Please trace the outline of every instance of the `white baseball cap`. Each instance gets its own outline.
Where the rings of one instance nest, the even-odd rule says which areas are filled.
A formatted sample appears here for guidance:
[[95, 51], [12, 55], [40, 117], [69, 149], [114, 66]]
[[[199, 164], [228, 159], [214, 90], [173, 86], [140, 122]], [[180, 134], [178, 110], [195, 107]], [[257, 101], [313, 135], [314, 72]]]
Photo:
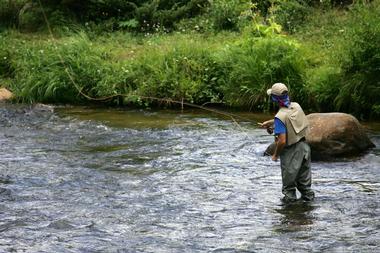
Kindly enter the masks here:
[[273, 84], [272, 88], [267, 90], [267, 93], [269, 96], [272, 95], [280, 96], [283, 95], [284, 92], [288, 92], [288, 89], [286, 85], [282, 83], [277, 83]]

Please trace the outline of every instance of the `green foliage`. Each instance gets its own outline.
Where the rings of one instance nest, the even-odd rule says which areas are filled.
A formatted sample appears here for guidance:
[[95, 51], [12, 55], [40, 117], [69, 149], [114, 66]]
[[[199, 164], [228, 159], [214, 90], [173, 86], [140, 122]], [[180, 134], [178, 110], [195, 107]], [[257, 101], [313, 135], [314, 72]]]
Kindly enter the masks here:
[[10, 56], [8, 52], [1, 50], [0, 53], [0, 77], [4, 77], [3, 78], [7, 77], [11, 77], [12, 73], [13, 73], [13, 69], [11, 65], [10, 58]]
[[225, 88], [224, 92], [229, 103], [236, 106], [243, 106], [258, 109], [264, 109], [263, 106], [268, 105], [268, 98], [265, 91], [274, 83], [279, 82], [283, 82], [289, 87], [292, 98], [296, 101], [303, 103], [306, 99], [306, 92], [303, 85], [304, 60], [298, 46], [294, 41], [282, 36], [276, 36], [244, 41], [243, 43], [235, 46], [232, 50], [228, 58], [232, 67], [229, 81]]
[[5, 0], [0, 0], [0, 29], [2, 27], [1, 26], [6, 27], [17, 26], [18, 24], [18, 16], [21, 9], [24, 5], [26, 2], [26, 0], [11, 0], [13, 1]]
[[[42, 40], [34, 40], [32, 44], [24, 41], [22, 37], [14, 41], [14, 49], [10, 48], [12, 60], [12, 66], [15, 70], [15, 75], [11, 87], [15, 94], [22, 102], [78, 103], [86, 100], [83, 94], [95, 98], [119, 94], [126, 95], [126, 102], [137, 102], [141, 100], [132, 99], [142, 96], [173, 99], [196, 103], [215, 102], [220, 101], [222, 95], [219, 88], [224, 81], [223, 77], [226, 73], [216, 58], [214, 50], [209, 43], [196, 41], [188, 36], [180, 36], [168, 37], [163, 43], [161, 50], [157, 50], [158, 43], [152, 38], [136, 56], [131, 55], [123, 56], [115, 53], [118, 49], [99, 41], [94, 44], [83, 33], [63, 39], [56, 44], [51, 41]], [[122, 44], [126, 43], [127, 39], [123, 41], [114, 36], [110, 41], [118, 41]], [[119, 103], [115, 96], [114, 102]]]
[[291, 32], [295, 32], [298, 26], [302, 24], [305, 20], [308, 15], [310, 15], [311, 9], [305, 1], [297, 0], [277, 0], [273, 1], [273, 5], [270, 9], [271, 15], [275, 17], [276, 22], [282, 25], [285, 30]]
[[39, 4], [37, 3], [29, 2], [31, 3], [26, 3], [22, 9], [20, 11], [18, 17], [18, 28], [23, 31], [30, 32], [34, 32], [40, 30], [41, 28], [46, 26], [44, 18], [42, 9], [41, 9]]
[[208, 0], [190, 0], [174, 1], [170, 0], [162, 1], [154, 0], [152, 1], [148, 1], [139, 8], [136, 9], [134, 15], [135, 19], [139, 22], [141, 31], [154, 31], [161, 27], [163, 29], [171, 29], [176, 25], [174, 24], [184, 18], [190, 18], [195, 16], [201, 13], [204, 8], [208, 5]]
[[[120, 0], [86, 0], [82, 1], [64, 0], [42, 0], [42, 5], [47, 15], [52, 26], [64, 26], [68, 27], [68, 24], [72, 24], [78, 21], [82, 24], [87, 24], [90, 22], [97, 24], [107, 32], [111, 32], [118, 29], [122, 29], [147, 32], [155, 31], [157, 27], [163, 27], [167, 29], [172, 29], [175, 23], [185, 18], [195, 17], [205, 9], [208, 4], [208, 0], [181, 0], [177, 1], [169, 0], [132, 0], [128, 1]], [[21, 28], [28, 31], [36, 31], [41, 29], [45, 25], [44, 22], [41, 8], [38, 1], [16, 1], [0, 0], [0, 25], [21, 25]]]
[[250, 0], [212, 0], [207, 14], [210, 18], [216, 30], [238, 30], [239, 18], [242, 13], [250, 9], [252, 5]]
[[185, 19], [184, 19], [179, 22], [175, 24], [175, 30], [184, 33], [214, 33], [214, 27], [212, 22], [208, 17], [207, 15], [201, 15], [193, 18]]
[[175, 37], [178, 39], [168, 43], [173, 43], [168, 50], [158, 52], [156, 48], [151, 48], [148, 52], [135, 60], [128, 68], [128, 74], [126, 78], [127, 87], [123, 87], [123, 93], [133, 92], [142, 96], [146, 96], [162, 98], [168, 98], [180, 101], [183, 99], [188, 102], [195, 103], [216, 102], [220, 100], [221, 94], [219, 88], [220, 84], [224, 82], [223, 76], [226, 75], [221, 66], [217, 61], [214, 55], [214, 50], [207, 44], [203, 42], [195, 41], [190, 38], [181, 38]]
[[340, 86], [341, 82], [342, 84], [341, 69], [338, 67], [340, 66], [328, 65], [327, 64], [314, 68], [308, 70], [308, 76], [306, 80], [306, 84], [309, 89], [309, 93], [313, 95], [309, 97], [309, 101], [308, 108], [316, 110], [322, 112], [333, 111], [335, 110], [334, 99], [339, 94]]
[[380, 94], [378, 76], [380, 76], [380, 56], [380, 18], [378, 14], [380, 10], [380, 1], [376, 0], [371, 3], [364, 3], [353, 6], [348, 10], [330, 10], [319, 13], [315, 11], [313, 17], [297, 34], [309, 49], [313, 49], [313, 53], [307, 57], [313, 59], [308, 72], [307, 83], [313, 101], [313, 107], [321, 111], [340, 111], [349, 112], [361, 118], [379, 117], [378, 109]]
[[11, 77], [13, 72], [13, 69], [11, 63], [11, 56], [7, 48], [7, 43], [4, 37], [0, 33], [0, 78], [4, 78]]
[[358, 5], [352, 10], [354, 17], [350, 23], [350, 29], [346, 36], [346, 47], [344, 51], [348, 57], [343, 63], [342, 67], [343, 73], [343, 81], [342, 86], [335, 100], [337, 109], [345, 111], [352, 111], [357, 115], [367, 117], [376, 112], [376, 108], [380, 105], [380, 78], [380, 16], [377, 14], [380, 13], [380, 1], [377, 1], [365, 7]]
[[255, 17], [255, 18], [251, 24], [251, 25], [245, 28], [244, 31], [247, 40], [252, 40], [252, 39], [256, 40], [260, 37], [264, 37], [266, 38], [279, 36], [282, 30], [282, 29], [281, 25], [277, 24], [274, 20], [273, 18], [268, 18], [270, 19], [265, 20], [259, 17]]
[[[37, 41], [31, 45], [22, 40], [17, 42], [17, 49], [13, 54], [14, 62], [13, 67], [16, 69], [14, 81], [11, 88], [15, 92], [16, 96], [24, 102], [32, 102], [36, 101], [45, 102], [72, 103], [76, 103], [84, 98], [79, 95], [79, 90], [90, 96], [98, 97], [112, 94], [113, 90], [112, 85], [123, 81], [115, 70], [115, 65], [109, 62], [109, 58], [108, 53], [99, 48], [94, 49], [84, 34], [69, 39], [55, 47], [53, 43], [47, 43], [43, 41]], [[68, 71], [75, 82], [75, 86], [70, 77], [67, 73]], [[62, 56], [64, 63], [62, 63], [60, 56]]]
[[131, 19], [129, 20], [123, 21], [119, 21], [119, 23], [118, 23], [120, 28], [125, 29], [135, 29], [139, 26], [139, 22], [135, 19]]
[[[156, 97], [200, 104], [211, 102], [223, 102], [230, 105], [258, 110], [267, 110], [272, 106], [265, 92], [274, 82], [283, 82], [289, 86], [292, 100], [300, 102], [305, 110], [330, 111], [338, 110], [352, 113], [360, 117], [380, 117], [379, 89], [380, 49], [380, 0], [363, 1], [348, 8], [330, 8], [336, 4], [331, 1], [268, 0], [258, 1], [240, 0], [233, 1], [219, 0], [145, 0], [141, 1], [101, 0], [74, 1], [70, 0], [42, 0], [44, 8], [58, 40], [52, 41], [47, 35], [40, 8], [29, 1], [0, 1], [0, 16], [0, 24], [4, 26], [14, 25], [32, 32], [38, 27], [38, 33], [20, 33], [11, 29], [0, 34], [0, 79], [10, 87], [21, 102], [87, 103], [82, 93], [95, 97], [117, 95], [109, 102], [121, 104], [120, 102], [146, 105], [147, 101], [142, 97]], [[18, 18], [7, 23], [3, 20], [8, 15]], [[30, 14], [30, 21], [22, 20]], [[20, 4], [9, 7], [11, 2]], [[120, 94], [126, 95], [122, 101]]]

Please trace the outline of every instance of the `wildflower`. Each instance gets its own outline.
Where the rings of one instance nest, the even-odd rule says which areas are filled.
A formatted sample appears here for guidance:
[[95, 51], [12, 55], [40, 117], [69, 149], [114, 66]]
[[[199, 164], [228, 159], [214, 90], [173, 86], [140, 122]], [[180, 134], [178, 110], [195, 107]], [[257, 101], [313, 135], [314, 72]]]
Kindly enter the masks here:
[[7, 60], [7, 57], [4, 57], [4, 60]]

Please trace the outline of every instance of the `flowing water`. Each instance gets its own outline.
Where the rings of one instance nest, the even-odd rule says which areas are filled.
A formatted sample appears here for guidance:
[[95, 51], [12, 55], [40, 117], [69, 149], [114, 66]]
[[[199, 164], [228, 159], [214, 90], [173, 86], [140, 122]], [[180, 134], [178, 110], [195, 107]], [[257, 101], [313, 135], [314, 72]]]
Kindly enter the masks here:
[[[313, 203], [298, 203], [288, 206], [281, 205], [281, 181], [279, 163], [261, 155], [273, 138], [247, 120], [239, 121], [239, 126], [232, 120], [202, 111], [149, 111], [74, 107], [58, 108], [53, 112], [43, 107], [35, 109], [26, 106], [0, 105], [0, 252], [380, 252], [380, 148], [375, 148], [360, 158], [313, 163], [313, 186], [317, 197]], [[369, 137], [380, 147], [380, 128], [373, 124]], [[244, 115], [256, 120], [267, 116]]]

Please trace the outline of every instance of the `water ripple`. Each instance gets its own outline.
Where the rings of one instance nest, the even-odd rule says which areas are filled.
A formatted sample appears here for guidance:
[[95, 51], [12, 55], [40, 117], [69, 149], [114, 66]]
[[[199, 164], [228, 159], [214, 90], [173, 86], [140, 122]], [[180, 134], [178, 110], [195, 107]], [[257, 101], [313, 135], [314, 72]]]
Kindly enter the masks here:
[[[57, 113], [16, 105], [8, 105], [0, 109], [0, 225], [0, 252], [285, 252], [376, 252], [380, 250], [378, 239], [380, 235], [379, 203], [380, 157], [378, 148], [358, 159], [337, 161], [332, 163], [313, 163], [314, 188], [317, 195], [316, 201], [309, 204], [299, 203], [289, 206], [281, 206], [281, 180], [279, 164], [261, 155], [273, 139], [246, 122], [241, 123], [244, 132], [231, 121], [199, 113], [180, 113], [171, 111], [153, 112], [82, 108], [78, 107], [59, 109]], [[373, 131], [372, 136], [375, 143], [380, 143], [380, 135]]]

